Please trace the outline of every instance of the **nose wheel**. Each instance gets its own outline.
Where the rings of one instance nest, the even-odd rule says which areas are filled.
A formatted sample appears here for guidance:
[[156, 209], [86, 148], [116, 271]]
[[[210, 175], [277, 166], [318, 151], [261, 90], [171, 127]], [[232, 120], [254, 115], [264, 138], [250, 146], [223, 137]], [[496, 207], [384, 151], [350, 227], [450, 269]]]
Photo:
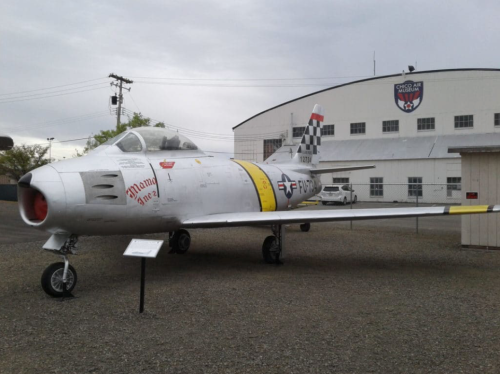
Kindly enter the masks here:
[[54, 234], [45, 244], [43, 248], [53, 253], [58, 254], [63, 258], [64, 262], [60, 262], [54, 263], [47, 267], [43, 273], [41, 279], [41, 285], [43, 289], [49, 296], [59, 298], [70, 298], [74, 297], [71, 293], [75, 287], [77, 282], [77, 274], [75, 268], [69, 264], [68, 255], [72, 254], [76, 254], [76, 248], [78, 237], [74, 235], [63, 236]]
[[63, 297], [73, 297], [71, 291], [75, 288], [77, 281], [77, 274], [75, 269], [67, 261], [54, 263], [47, 267], [43, 273], [41, 279], [41, 284], [44, 291], [49, 295], [56, 298]]

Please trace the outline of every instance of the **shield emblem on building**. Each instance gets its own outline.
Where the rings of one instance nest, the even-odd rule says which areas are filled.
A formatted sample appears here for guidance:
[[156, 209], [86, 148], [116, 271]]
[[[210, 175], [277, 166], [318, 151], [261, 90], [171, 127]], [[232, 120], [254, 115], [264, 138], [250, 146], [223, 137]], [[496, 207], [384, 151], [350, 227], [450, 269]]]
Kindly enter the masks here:
[[423, 98], [423, 82], [405, 81], [404, 83], [396, 84], [394, 86], [394, 94], [395, 102], [399, 109], [407, 113], [411, 113], [419, 107], [422, 102]]

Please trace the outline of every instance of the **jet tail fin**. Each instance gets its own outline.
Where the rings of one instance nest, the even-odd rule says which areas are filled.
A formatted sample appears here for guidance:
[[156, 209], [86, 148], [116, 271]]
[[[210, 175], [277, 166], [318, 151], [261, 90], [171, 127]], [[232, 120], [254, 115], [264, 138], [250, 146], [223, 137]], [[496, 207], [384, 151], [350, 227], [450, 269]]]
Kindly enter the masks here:
[[316, 165], [319, 161], [319, 151], [321, 144], [321, 133], [324, 117], [322, 106], [316, 104], [314, 108], [301, 140], [301, 142], [293, 159], [293, 163], [298, 163], [306, 165]]

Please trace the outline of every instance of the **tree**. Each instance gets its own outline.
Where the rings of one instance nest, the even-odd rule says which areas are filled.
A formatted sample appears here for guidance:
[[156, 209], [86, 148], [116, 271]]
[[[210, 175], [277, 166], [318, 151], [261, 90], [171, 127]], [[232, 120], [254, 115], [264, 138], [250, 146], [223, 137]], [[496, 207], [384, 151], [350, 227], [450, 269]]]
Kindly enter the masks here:
[[44, 147], [40, 145], [22, 145], [20, 146], [14, 146], [11, 150], [0, 152], [0, 175], [7, 175], [10, 179], [19, 180], [24, 175], [34, 169], [49, 163], [49, 160], [45, 157], [49, 148], [48, 146]]
[[[150, 127], [151, 119], [143, 116], [141, 113], [135, 113], [134, 111], [133, 117], [128, 119], [130, 120], [126, 123], [122, 123], [113, 130], [102, 130], [97, 134], [88, 138], [86, 145], [82, 153], [76, 152], [76, 156], [82, 156], [102, 144], [125, 131], [128, 129], [140, 127]], [[158, 127], [165, 128], [164, 122], [159, 122], [154, 125], [154, 127]]]

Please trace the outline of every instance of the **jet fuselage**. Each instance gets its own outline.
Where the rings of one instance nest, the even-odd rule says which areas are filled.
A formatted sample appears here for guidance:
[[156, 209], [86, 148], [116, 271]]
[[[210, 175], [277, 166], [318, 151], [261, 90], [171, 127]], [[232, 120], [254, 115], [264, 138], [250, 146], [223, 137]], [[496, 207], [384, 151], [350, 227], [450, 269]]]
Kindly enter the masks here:
[[[123, 153], [118, 147], [110, 145], [85, 157], [59, 162], [44, 166], [31, 172], [30, 188], [19, 188], [21, 214], [26, 223], [39, 229], [53, 233], [68, 233], [78, 235], [144, 234], [149, 233], [175, 231], [186, 218], [221, 213], [252, 212], [286, 210], [309, 198], [321, 190], [319, 177], [286, 169], [286, 165], [273, 164], [269, 165], [210, 157], [199, 151], [172, 151]], [[41, 193], [46, 203], [46, 212], [37, 212], [37, 193]]]

